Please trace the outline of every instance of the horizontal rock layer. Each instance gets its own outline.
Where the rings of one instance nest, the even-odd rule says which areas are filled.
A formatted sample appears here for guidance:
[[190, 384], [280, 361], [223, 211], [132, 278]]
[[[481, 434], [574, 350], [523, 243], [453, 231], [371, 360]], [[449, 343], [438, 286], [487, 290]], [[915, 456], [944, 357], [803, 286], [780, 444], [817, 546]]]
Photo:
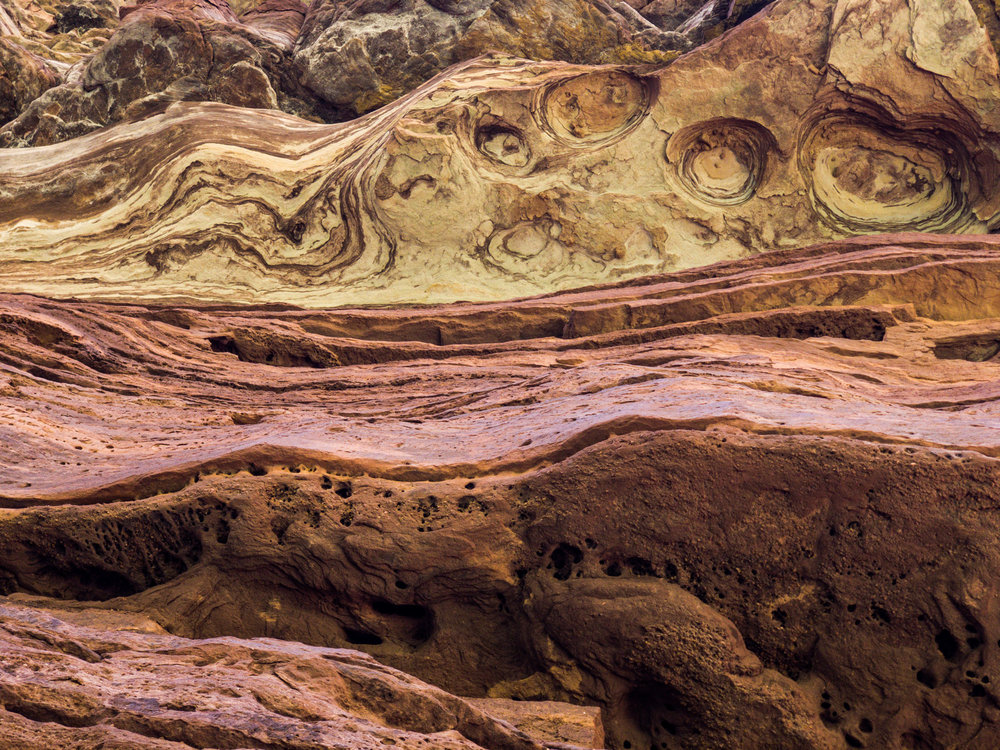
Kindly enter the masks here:
[[[555, 741], [538, 740], [488, 715], [496, 701], [466, 702], [382, 665], [370, 657], [354, 651], [309, 647], [266, 639], [243, 641], [233, 638], [193, 641], [168, 635], [151, 620], [115, 612], [79, 609], [50, 612], [23, 601], [0, 603], [0, 659], [5, 667], [0, 682], [0, 736], [6, 748], [151, 748], [169, 750], [196, 747], [229, 748], [259, 747], [307, 750], [322, 748], [380, 749], [388, 745], [405, 748], [536, 750], [577, 747]], [[593, 715], [569, 705], [527, 703], [515, 718], [521, 722], [578, 731], [573, 722], [594, 724]], [[510, 713], [507, 705], [499, 704], [500, 713]]]
[[183, 638], [269, 637], [366, 650], [380, 660], [459, 695], [600, 704], [608, 747], [979, 747], [996, 741], [996, 537], [1000, 480], [997, 361], [1000, 350], [1000, 239], [901, 235], [856, 239], [631, 282], [509, 303], [338, 311], [61, 302], [23, 295], [5, 295], [0, 312], [2, 490], [0, 590], [141, 613]]

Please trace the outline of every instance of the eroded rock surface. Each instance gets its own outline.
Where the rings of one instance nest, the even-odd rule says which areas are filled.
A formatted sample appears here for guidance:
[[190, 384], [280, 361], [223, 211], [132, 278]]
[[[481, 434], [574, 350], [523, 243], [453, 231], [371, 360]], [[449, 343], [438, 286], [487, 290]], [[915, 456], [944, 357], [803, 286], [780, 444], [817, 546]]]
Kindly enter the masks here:
[[909, 235], [830, 244], [651, 279], [512, 303], [405, 309], [324, 311], [67, 303], [7, 295], [0, 313], [3, 429], [2, 589], [140, 613], [181, 637], [268, 637], [366, 650], [381, 661], [459, 695], [600, 704], [608, 748], [988, 747], [1000, 740], [996, 719], [996, 511], [1000, 489], [997, 363], [1000, 341], [1000, 239]]
[[[832, 238], [883, 231], [984, 232], [998, 227], [999, 81], [996, 56], [968, 1], [954, 0], [946, 11], [922, 0], [886, 0], [875, 15], [830, 0], [784, 1], [665, 68], [590, 67], [486, 57], [455, 69], [368, 117], [340, 126], [310, 125], [280, 114], [205, 104], [176, 104], [157, 115], [43, 151], [23, 149], [0, 152], [0, 250], [6, 289], [60, 296], [292, 303], [312, 306], [507, 298], [638, 276]], [[941, 34], [954, 34], [956, 45], [940, 47]]]
[[[231, 638], [194, 641], [171, 636], [150, 621], [109, 611], [79, 610], [52, 611], [9, 600], [0, 602], [0, 739], [9, 750], [59, 748], [152, 748], [166, 750], [196, 747], [229, 748], [260, 747], [305, 750], [320, 748], [380, 749], [388, 745], [405, 748], [543, 750], [557, 745], [533, 738], [467, 702], [381, 664], [365, 654], [346, 650], [311, 647], [265, 639], [247, 641]], [[558, 747], [573, 750], [574, 746], [558, 743]]]
[[663, 0], [629, 5], [621, 0], [574, 0], [570, 2], [490, 0], [471, 2], [317, 2], [308, 7], [299, 0], [139, 0], [135, 3], [107, 0], [6, 0], [0, 6], [0, 35], [14, 38], [66, 77], [65, 85], [40, 100], [41, 89], [25, 101], [0, 95], [7, 109], [15, 109], [0, 124], [24, 112], [23, 118], [0, 133], [0, 147], [37, 146], [66, 140], [109, 124], [140, 117], [151, 109], [128, 105], [151, 95], [158, 101], [220, 101], [241, 106], [275, 108], [317, 121], [341, 121], [374, 109], [410, 91], [453, 64], [493, 51], [539, 60], [550, 59], [581, 63], [664, 63], [766, 6], [768, 2], [731, 3], [726, 0]]
[[1, 0], [0, 5], [0, 36], [13, 40], [43, 60], [61, 75], [66, 75], [79, 63], [92, 55], [107, 41], [117, 23], [121, 0]]
[[0, 111], [3, 151], [0, 162], [0, 748], [449, 748], [665, 750], [990, 749], [1000, 746], [1000, 552], [1000, 236], [1000, 77], [1000, 18], [993, 0], [695, 0], [449, 1], [148, 0], [0, 0]]
[[225, 3], [212, 0], [148, 0], [136, 7], [123, 7], [123, 21], [105, 45], [82, 68], [73, 80], [50, 90], [33, 101], [16, 120], [0, 131], [0, 146], [42, 146], [76, 137], [122, 120], [135, 120], [166, 107], [170, 102], [187, 100], [224, 102], [233, 106], [277, 109], [318, 120], [325, 107], [316, 105], [300, 84], [287, 56], [304, 17], [304, 6], [294, 1], [268, 2], [252, 12], [243, 24]]
[[57, 74], [41, 59], [14, 41], [0, 37], [0, 125], [13, 119], [30, 103], [48, 89], [56, 85], [60, 80]]

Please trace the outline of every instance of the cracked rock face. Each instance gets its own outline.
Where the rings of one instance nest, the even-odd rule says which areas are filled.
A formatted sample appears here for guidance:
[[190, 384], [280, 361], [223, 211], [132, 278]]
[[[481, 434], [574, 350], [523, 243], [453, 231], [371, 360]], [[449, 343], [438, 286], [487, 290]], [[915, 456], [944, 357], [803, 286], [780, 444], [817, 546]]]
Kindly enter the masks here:
[[59, 82], [59, 77], [44, 61], [16, 42], [0, 36], [0, 125], [13, 119], [30, 103]]
[[65, 75], [65, 83], [41, 98], [40, 94], [60, 81], [13, 96], [0, 90], [3, 121], [18, 119], [0, 132], [0, 147], [40, 146], [63, 141], [117, 122], [140, 119], [175, 101], [217, 101], [239, 106], [277, 109], [315, 121], [340, 122], [379, 107], [415, 88], [453, 64], [495, 50], [526, 58], [575, 62], [666, 63], [709, 36], [716, 36], [768, 3], [758, 2], [745, 7], [712, 0], [633, 7], [619, 0], [574, 0], [570, 2], [485, 0], [475, 3], [424, 2], [319, 2], [307, 6], [299, 0], [228, 2], [224, 0], [143, 0], [131, 5], [115, 0], [53, 0], [43, 8], [34, 0], [3, 0], [0, 35], [10, 36]]
[[[24, 149], [0, 153], [0, 251], [9, 290], [112, 299], [171, 298], [232, 302], [265, 301], [307, 305], [501, 299], [693, 266], [836, 237], [885, 231], [986, 232], [998, 224], [997, 60], [971, 6], [957, 0], [949, 16], [921, 0], [885, 2], [872, 29], [872, 14], [851, 11], [850, 3], [783, 2], [666, 68], [592, 67], [484, 58], [449, 72], [369, 117], [341, 126], [313, 126], [281, 115], [202, 104], [178, 104], [155, 116], [42, 152]], [[97, 81], [99, 55], [87, 71]], [[951, 33], [956, 45], [938, 46]]]
[[150, 0], [136, 7], [122, 8], [123, 20], [105, 45], [84, 64], [73, 80], [49, 90], [26, 106], [16, 119], [0, 131], [0, 146], [42, 146], [73, 138], [123, 120], [136, 120], [162, 109], [176, 100], [216, 101], [242, 107], [281, 109], [296, 115], [318, 117], [317, 112], [325, 111], [321, 103], [318, 109], [288, 70], [288, 53], [304, 17], [304, 6], [291, 2], [268, 2], [250, 13], [242, 23], [226, 4], [201, 0]]

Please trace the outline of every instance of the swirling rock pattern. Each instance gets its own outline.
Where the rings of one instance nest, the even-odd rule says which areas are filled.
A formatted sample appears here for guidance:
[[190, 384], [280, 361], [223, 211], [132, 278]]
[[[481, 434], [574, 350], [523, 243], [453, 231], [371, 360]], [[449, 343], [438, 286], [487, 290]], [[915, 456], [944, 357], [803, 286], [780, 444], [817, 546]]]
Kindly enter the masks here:
[[0, 590], [144, 614], [181, 637], [271, 637], [359, 649], [456, 694], [600, 704], [609, 748], [797, 747], [993, 746], [1000, 738], [995, 713], [996, 508], [999, 504], [1000, 239], [910, 235], [841, 242], [628, 283], [509, 303], [324, 311], [62, 302], [9, 294], [0, 301], [0, 541]]
[[971, 179], [975, 168], [954, 129], [920, 130], [898, 130], [887, 124], [856, 113], [828, 115], [812, 126], [806, 136], [800, 153], [803, 176], [810, 183], [810, 195], [817, 210], [827, 222], [843, 231], [862, 233], [889, 232], [909, 228], [924, 231], [948, 232], [968, 229], [976, 220], [969, 206], [969, 197], [976, 189]]
[[715, 120], [691, 126], [676, 133], [667, 144], [667, 158], [678, 165], [678, 176], [691, 195], [711, 204], [719, 206], [738, 205], [751, 199], [764, 179], [768, 160], [777, 146], [769, 132], [751, 121], [729, 120]]
[[[665, 32], [650, 19], [686, 18], [675, 33], [688, 40], [757, 2], [406, 3], [273, 1], [236, 10], [222, 0], [154, 0], [123, 9], [116, 29], [84, 29], [54, 8], [51, 28], [76, 40], [67, 60], [38, 54], [38, 68], [63, 78], [2, 130], [53, 144], [0, 152], [0, 747], [20, 748], [355, 747], [694, 749], [991, 748], [1000, 746], [997, 511], [1000, 495], [1000, 239], [984, 234], [1000, 225], [1000, 68], [979, 3], [949, 0], [781, 0], [733, 31], [663, 67]], [[560, 29], [584, 8], [615, 43], [616, 65], [594, 66], [486, 55], [426, 79], [491, 36], [537, 50], [563, 46]], [[290, 116], [299, 64], [337, 116], [375, 106], [387, 74], [399, 75], [402, 98], [355, 121], [331, 125]], [[1, 0], [0, 26], [31, 54], [52, 32], [30, 27], [29, 0]], [[106, 34], [103, 50], [85, 61], [86, 34]], [[338, 76], [315, 73], [341, 54]]]
[[[339, 126], [314, 125], [276, 113], [181, 102], [143, 120], [40, 151], [25, 149], [0, 153], [0, 251], [6, 290], [112, 299], [183, 298], [204, 301], [270, 301], [310, 306], [509, 298], [688, 267], [807, 242], [878, 231], [984, 232], [1000, 224], [997, 95], [996, 58], [982, 29], [964, 34], [962, 55], [933, 57], [923, 39], [935, 29], [949, 34], [939, 13], [921, 0], [886, 0], [884, 11], [900, 34], [881, 39], [880, 63], [855, 47], [871, 33], [866, 13], [847, 13], [829, 0], [778, 3], [732, 32], [663, 68], [586, 67], [488, 57], [455, 68], [367, 118]], [[906, 60], [906, 86], [882, 82], [885, 70]], [[740, 60], [739, 75], [719, 74], [719, 61]], [[893, 114], [873, 96], [892, 99]]]

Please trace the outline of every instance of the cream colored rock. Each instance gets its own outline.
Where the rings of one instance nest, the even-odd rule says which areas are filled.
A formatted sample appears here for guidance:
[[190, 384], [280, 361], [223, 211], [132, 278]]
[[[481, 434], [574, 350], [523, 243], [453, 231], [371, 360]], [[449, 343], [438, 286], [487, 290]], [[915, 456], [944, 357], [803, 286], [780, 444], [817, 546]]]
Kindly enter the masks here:
[[786, 0], [667, 68], [590, 67], [486, 57], [453, 69], [393, 104], [347, 125], [317, 126], [279, 114], [204, 104], [176, 104], [160, 115], [52, 147], [0, 153], [0, 252], [4, 290], [79, 297], [289, 302], [307, 306], [510, 298], [684, 268], [829, 238], [887, 231], [982, 232], [1000, 225], [1000, 91], [995, 54], [966, 0], [953, 0], [954, 14], [919, 0], [885, 0], [874, 4], [827, 0]]

